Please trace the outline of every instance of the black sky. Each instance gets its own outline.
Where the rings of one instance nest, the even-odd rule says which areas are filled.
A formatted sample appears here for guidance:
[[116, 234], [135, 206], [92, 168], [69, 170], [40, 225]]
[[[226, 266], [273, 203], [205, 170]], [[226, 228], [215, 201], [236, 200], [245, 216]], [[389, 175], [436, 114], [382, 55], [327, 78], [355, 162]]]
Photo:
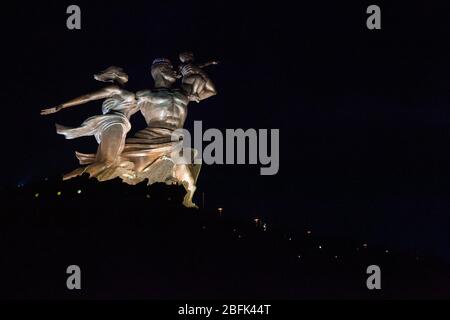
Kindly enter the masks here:
[[[178, 51], [193, 50], [200, 61], [215, 58], [222, 64], [209, 70], [220, 94], [190, 109], [186, 127], [191, 128], [194, 120], [202, 120], [205, 128], [279, 128], [281, 135], [280, 173], [275, 177], [260, 177], [258, 166], [204, 166], [198, 184], [200, 193], [205, 192], [208, 205], [225, 207], [243, 217], [261, 215], [280, 223], [298, 228], [311, 227], [323, 233], [360, 238], [437, 254], [450, 258], [450, 242], [448, 238], [450, 205], [450, 94], [449, 5], [443, 2], [378, 3], [382, 10], [382, 30], [370, 31], [365, 26], [367, 6], [373, 2], [344, 3], [333, 1], [282, 3], [215, 2], [199, 3], [164, 1], [78, 3], [82, 10], [82, 31], [69, 31], [66, 27], [66, 9], [70, 2], [53, 1], [7, 7], [2, 11], [3, 66], [7, 72], [2, 82], [3, 120], [1, 129], [4, 145], [2, 161], [4, 184], [26, 183], [47, 176], [56, 176], [77, 166], [73, 151], [95, 149], [92, 137], [70, 142], [55, 134], [53, 123], [76, 126], [87, 117], [100, 113], [100, 105], [95, 103], [47, 117], [40, 117], [39, 110], [101, 87], [91, 76], [109, 65], [121, 65], [130, 75], [129, 89], [135, 91], [153, 86], [149, 68], [154, 57], [165, 56], [175, 61]], [[136, 114], [134, 130], [143, 128], [146, 123]]]

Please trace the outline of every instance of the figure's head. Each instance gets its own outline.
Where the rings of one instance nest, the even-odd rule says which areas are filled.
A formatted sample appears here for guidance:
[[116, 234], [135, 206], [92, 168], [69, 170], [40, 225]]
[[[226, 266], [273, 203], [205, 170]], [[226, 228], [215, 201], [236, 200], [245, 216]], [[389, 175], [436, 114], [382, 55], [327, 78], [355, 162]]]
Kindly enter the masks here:
[[194, 60], [194, 54], [191, 52], [184, 52], [179, 54], [179, 58], [182, 63], [186, 63], [193, 62]]
[[99, 81], [106, 82], [116, 82], [120, 84], [124, 84], [129, 81], [128, 80], [128, 75], [124, 72], [122, 68], [114, 66], [112, 66], [101, 72], [99, 73], [94, 75], [94, 78]]
[[170, 60], [165, 58], [159, 58], [154, 60], [152, 64], [151, 71], [152, 76], [155, 81], [156, 82], [160, 82], [162, 81], [168, 84], [173, 84], [176, 80], [176, 73], [173, 68], [173, 66]]

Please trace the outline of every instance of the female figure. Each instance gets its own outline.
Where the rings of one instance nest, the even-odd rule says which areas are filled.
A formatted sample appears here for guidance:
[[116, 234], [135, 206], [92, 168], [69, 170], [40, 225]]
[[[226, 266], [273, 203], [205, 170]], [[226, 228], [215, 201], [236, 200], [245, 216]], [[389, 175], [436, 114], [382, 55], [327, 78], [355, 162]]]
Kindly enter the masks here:
[[95, 158], [87, 161], [83, 158], [83, 154], [77, 153], [79, 159], [81, 164], [91, 163], [88, 167], [80, 168], [64, 176], [64, 179], [69, 179], [85, 172], [89, 173], [91, 177], [96, 177], [101, 181], [108, 180], [116, 177], [116, 174], [111, 175], [112, 172], [117, 172], [117, 170], [107, 170], [117, 162], [120, 155], [124, 148], [126, 135], [131, 128], [129, 119], [138, 109], [135, 94], [127, 91], [123, 89], [123, 85], [128, 81], [128, 75], [120, 68], [113, 66], [93, 76], [96, 80], [104, 82], [110, 82], [114, 83], [96, 92], [84, 95], [62, 104], [56, 107], [42, 110], [40, 114], [45, 115], [54, 113], [67, 108], [87, 103], [94, 100], [107, 99], [103, 102], [102, 109], [102, 115], [92, 116], [82, 123], [80, 127], [71, 128], [56, 124], [57, 133], [63, 135], [68, 139], [72, 139], [84, 136], [94, 136], [99, 144]]

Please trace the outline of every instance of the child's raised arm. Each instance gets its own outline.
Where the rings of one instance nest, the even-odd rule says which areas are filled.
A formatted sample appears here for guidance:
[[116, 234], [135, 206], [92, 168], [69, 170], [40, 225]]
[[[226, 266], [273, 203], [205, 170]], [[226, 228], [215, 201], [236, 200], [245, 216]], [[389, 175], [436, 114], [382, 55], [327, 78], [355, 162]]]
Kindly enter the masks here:
[[212, 61], [211, 61], [204, 63], [198, 65], [199, 68], [203, 68], [207, 67], [211, 65], [215, 65], [219, 64], [219, 61], [214, 60]]

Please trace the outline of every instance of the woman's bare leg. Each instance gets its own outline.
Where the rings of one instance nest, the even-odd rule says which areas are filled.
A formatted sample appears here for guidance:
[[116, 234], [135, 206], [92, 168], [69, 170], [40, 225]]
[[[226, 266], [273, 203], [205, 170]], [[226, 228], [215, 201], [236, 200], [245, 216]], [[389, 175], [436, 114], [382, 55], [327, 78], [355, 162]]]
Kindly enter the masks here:
[[118, 158], [122, 152], [124, 147], [125, 142], [126, 134], [125, 130], [123, 126], [119, 124], [114, 124], [109, 127], [102, 132], [101, 141], [97, 150], [96, 158], [96, 162], [104, 164], [109, 165], [113, 164]]

